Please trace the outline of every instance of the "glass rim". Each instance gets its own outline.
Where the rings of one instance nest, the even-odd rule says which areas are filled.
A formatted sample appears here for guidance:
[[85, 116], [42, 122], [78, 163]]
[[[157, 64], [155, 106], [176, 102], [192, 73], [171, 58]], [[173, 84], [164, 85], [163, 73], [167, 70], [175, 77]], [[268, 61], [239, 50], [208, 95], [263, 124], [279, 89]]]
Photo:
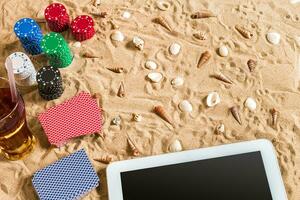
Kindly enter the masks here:
[[[0, 118], [0, 122], [2, 122], [6, 119], [13, 114], [13, 113], [17, 108], [19, 104], [20, 100], [19, 102], [20, 96], [20, 95], [18, 91], [17, 92], [17, 101], [13, 109], [6, 115], [1, 119]], [[9, 80], [3, 77], [0, 77], [0, 81], [4, 81], [8, 83], [9, 86]]]

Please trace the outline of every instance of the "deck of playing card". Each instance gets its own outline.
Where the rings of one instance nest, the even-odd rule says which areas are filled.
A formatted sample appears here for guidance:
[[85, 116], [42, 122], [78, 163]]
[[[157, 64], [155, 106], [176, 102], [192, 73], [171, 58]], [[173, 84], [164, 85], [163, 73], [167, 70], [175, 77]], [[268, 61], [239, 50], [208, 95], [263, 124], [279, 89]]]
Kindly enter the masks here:
[[90, 94], [85, 92], [81, 92], [80, 94], [70, 99], [59, 105], [53, 107], [49, 109], [45, 112], [40, 114], [38, 118], [47, 136], [50, 143], [58, 146], [64, 143], [72, 138], [83, 135], [95, 133], [101, 131], [102, 121], [101, 109], [98, 107], [96, 99], [92, 98]]
[[33, 185], [38, 195], [41, 200], [71, 200], [78, 199], [82, 197], [95, 188], [99, 185], [99, 178], [93, 168], [89, 159], [87, 155], [83, 149], [78, 151], [34, 173], [32, 180]]

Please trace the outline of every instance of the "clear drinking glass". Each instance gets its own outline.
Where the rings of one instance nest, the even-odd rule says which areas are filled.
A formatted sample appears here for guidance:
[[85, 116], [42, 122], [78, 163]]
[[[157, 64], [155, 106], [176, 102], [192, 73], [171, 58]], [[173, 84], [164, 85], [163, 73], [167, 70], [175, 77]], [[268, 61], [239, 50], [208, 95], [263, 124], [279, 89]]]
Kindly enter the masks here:
[[27, 126], [26, 120], [25, 107], [24, 102], [22, 97], [18, 92], [17, 98], [17, 102], [12, 102], [9, 84], [8, 80], [0, 77], [0, 151], [7, 159], [12, 160], [16, 160], [21, 159], [32, 151], [34, 147], [35, 141], [34, 137], [30, 131]]

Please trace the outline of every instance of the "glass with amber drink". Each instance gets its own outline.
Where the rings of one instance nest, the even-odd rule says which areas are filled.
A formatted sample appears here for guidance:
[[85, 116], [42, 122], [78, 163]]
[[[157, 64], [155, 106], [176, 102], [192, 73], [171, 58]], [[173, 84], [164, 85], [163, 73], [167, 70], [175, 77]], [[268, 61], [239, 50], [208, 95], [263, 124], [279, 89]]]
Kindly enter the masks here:
[[28, 128], [26, 121], [25, 105], [22, 97], [18, 92], [16, 102], [13, 102], [11, 96], [9, 85], [9, 82], [5, 79], [0, 77], [0, 153], [6, 158], [10, 160], [16, 160], [21, 159], [27, 155], [33, 150], [35, 142], [35, 138], [34, 137]]

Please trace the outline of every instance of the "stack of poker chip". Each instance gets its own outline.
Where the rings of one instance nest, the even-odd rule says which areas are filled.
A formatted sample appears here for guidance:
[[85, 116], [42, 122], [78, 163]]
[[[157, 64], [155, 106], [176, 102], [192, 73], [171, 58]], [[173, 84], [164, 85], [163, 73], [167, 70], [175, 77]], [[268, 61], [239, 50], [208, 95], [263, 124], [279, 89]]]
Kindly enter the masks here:
[[43, 37], [41, 44], [42, 49], [49, 59], [50, 65], [57, 68], [62, 68], [67, 66], [71, 64], [73, 59], [73, 56], [69, 47], [67, 43], [61, 34], [53, 32], [50, 32]]
[[59, 98], [62, 94], [64, 90], [63, 88], [62, 79], [59, 69], [55, 68], [51, 66], [44, 66], [46, 67], [42, 67], [37, 73], [36, 80], [37, 80], [39, 93], [42, 98], [46, 100], [51, 100]]
[[49, 27], [51, 31], [58, 32], [62, 32], [68, 29], [70, 22], [69, 16], [66, 9], [63, 4], [57, 3], [52, 3], [46, 8], [44, 13], [48, 26]]
[[82, 15], [77, 17], [71, 22], [71, 31], [74, 37], [77, 41], [83, 41], [89, 39], [93, 37], [95, 33], [94, 24], [92, 17], [86, 15]]
[[35, 68], [30, 59], [27, 55], [22, 52], [17, 52], [13, 53], [8, 57], [11, 61], [14, 75], [17, 85], [22, 86], [31, 86], [36, 85], [36, 72]]
[[14, 31], [17, 36], [21, 42], [23, 47], [27, 53], [31, 54], [32, 55], [36, 55], [42, 53], [41, 44], [40, 44], [43, 37], [42, 32], [39, 26], [35, 20], [28, 18], [23, 18], [19, 20], [18, 20], [15, 25], [14, 27]]

